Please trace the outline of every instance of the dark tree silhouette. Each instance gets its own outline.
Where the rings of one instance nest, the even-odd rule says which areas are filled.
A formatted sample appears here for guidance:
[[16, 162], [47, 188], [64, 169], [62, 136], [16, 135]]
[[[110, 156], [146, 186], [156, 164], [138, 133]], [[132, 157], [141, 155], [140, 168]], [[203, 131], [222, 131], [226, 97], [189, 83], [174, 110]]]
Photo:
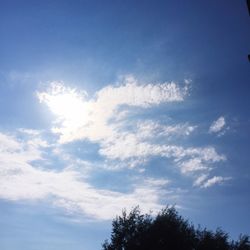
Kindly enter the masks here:
[[118, 216], [112, 223], [112, 229], [110, 243], [107, 239], [103, 245], [103, 250], [250, 250], [250, 246], [249, 237], [245, 235], [240, 237], [238, 241], [230, 241], [228, 234], [219, 228], [215, 232], [199, 227], [196, 230], [193, 225], [179, 215], [174, 207], [167, 207], [155, 216], [148, 214], [141, 214], [139, 207], [137, 207], [128, 213], [124, 210], [121, 216]]

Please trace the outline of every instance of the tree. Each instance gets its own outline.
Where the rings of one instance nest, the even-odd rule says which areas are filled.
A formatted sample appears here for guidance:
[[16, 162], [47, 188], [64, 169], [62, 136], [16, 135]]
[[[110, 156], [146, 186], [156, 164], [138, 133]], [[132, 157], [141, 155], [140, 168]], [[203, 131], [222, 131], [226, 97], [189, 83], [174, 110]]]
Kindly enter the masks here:
[[247, 236], [240, 236], [239, 240], [235, 242], [229, 240], [229, 235], [219, 228], [214, 232], [200, 227], [195, 230], [194, 226], [178, 214], [177, 210], [173, 207], [167, 207], [160, 212], [155, 216], [148, 214], [142, 214], [138, 206], [131, 211], [128, 214], [125, 209], [120, 217], [119, 215], [112, 223], [112, 229], [110, 243], [107, 239], [103, 245], [103, 250], [182, 250], [250, 250], [249, 237]]
[[250, 248], [250, 243], [249, 236], [245, 235], [240, 235], [239, 238], [239, 240], [234, 243], [233, 244], [233, 249], [242, 250], [249, 250]]

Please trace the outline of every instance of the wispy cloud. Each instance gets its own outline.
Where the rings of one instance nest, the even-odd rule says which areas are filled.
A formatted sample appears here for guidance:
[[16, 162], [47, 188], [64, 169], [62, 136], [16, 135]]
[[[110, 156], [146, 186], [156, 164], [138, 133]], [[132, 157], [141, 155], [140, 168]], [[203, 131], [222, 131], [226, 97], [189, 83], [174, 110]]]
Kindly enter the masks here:
[[128, 134], [118, 140], [110, 142], [110, 144], [106, 145], [100, 149], [100, 153], [108, 158], [112, 159], [116, 159], [125, 160], [129, 158], [137, 157], [140, 158], [152, 156], [159, 156], [169, 158], [173, 158], [176, 162], [181, 160], [185, 160], [189, 158], [199, 157], [201, 161], [210, 162], [216, 162], [223, 161], [226, 159], [224, 155], [219, 155], [213, 147], [209, 147], [199, 148], [191, 147], [185, 148], [181, 146], [171, 145], [162, 145], [152, 144], [145, 142], [139, 142], [135, 136], [131, 134]]
[[216, 184], [220, 184], [224, 183], [224, 182], [229, 180], [233, 178], [230, 177], [215, 176], [211, 178], [206, 181], [202, 186], [202, 187], [207, 188], [212, 186]]
[[184, 174], [186, 174], [201, 171], [208, 170], [209, 168], [208, 164], [205, 163], [207, 162], [198, 157], [194, 158], [190, 158], [192, 159], [184, 161], [180, 164], [181, 172]]
[[[162, 193], [166, 194], [168, 201], [175, 199], [179, 192], [170, 187], [174, 180], [160, 178], [145, 178], [131, 185], [130, 192], [125, 192], [103, 188], [96, 188], [89, 180], [90, 169], [96, 169], [98, 166], [83, 159], [78, 158], [63, 149], [66, 144], [76, 141], [87, 141], [98, 145], [95, 153], [99, 154], [103, 171], [107, 171], [127, 168], [134, 171], [137, 166], [139, 176], [143, 176], [149, 160], [154, 157], [164, 158], [171, 161], [174, 168], [179, 169], [181, 174], [194, 181], [194, 187], [207, 188], [225, 182], [230, 177], [215, 176], [209, 179], [209, 175], [215, 167], [216, 163], [226, 161], [226, 156], [217, 152], [214, 146], [206, 145], [197, 147], [182, 143], [196, 131], [198, 126], [188, 122], [162, 121], [155, 115], [147, 118], [140, 116], [146, 109], [151, 110], [160, 105], [166, 105], [177, 102], [183, 102], [188, 93], [190, 86], [190, 81], [185, 81], [182, 85], [172, 82], [167, 83], [149, 84], [139, 83], [134, 77], [127, 77], [123, 82], [105, 87], [98, 91], [90, 98], [86, 92], [67, 87], [63, 83], [53, 82], [48, 90], [36, 92], [40, 102], [45, 103], [55, 115], [49, 143], [45, 138], [42, 131], [22, 128], [11, 134], [0, 133], [0, 198], [11, 200], [47, 200], [56, 206], [61, 207], [70, 212], [80, 213], [94, 218], [105, 219], [111, 218], [125, 206], [132, 207], [139, 204], [147, 211], [161, 208]], [[211, 127], [213, 132], [219, 132], [225, 125], [225, 121], [219, 118]], [[58, 161], [52, 159], [60, 157], [61, 167], [57, 167]]]
[[208, 177], [208, 174], [203, 174], [201, 175], [197, 178], [196, 179], [193, 184], [193, 186], [198, 186], [198, 187], [202, 186], [202, 182], [203, 184]]
[[7, 135], [0, 133], [0, 149], [1, 147], [0, 157], [1, 168], [0, 175], [0, 197], [4, 199], [15, 201], [20, 200], [24, 200], [28, 201], [45, 199], [52, 202], [55, 205], [63, 208], [71, 212], [78, 212], [94, 218], [107, 219], [111, 218], [125, 207], [130, 208], [139, 204], [146, 210], [154, 209], [159, 209], [161, 206], [159, 202], [159, 187], [167, 182], [150, 179], [136, 186], [132, 192], [128, 193], [115, 192], [110, 190], [102, 189], [97, 189], [90, 185], [79, 172], [71, 168], [66, 168], [60, 171], [46, 169], [39, 166], [34, 167], [33, 163], [37, 160], [42, 160], [42, 149], [37, 145], [31, 145], [26, 141], [20, 141], [13, 136]]
[[169, 125], [163, 125], [158, 122], [152, 121], [153, 120], [150, 120], [146, 121], [138, 122], [137, 127], [137, 135], [143, 138], [150, 138], [154, 137], [161, 138], [167, 138], [177, 136], [187, 136], [191, 134], [197, 127], [198, 126], [190, 125], [188, 123]]
[[19, 128], [18, 131], [25, 134], [35, 136], [41, 134], [41, 131], [32, 129]]
[[220, 117], [212, 123], [209, 129], [209, 132], [212, 133], [217, 133], [222, 131], [222, 129], [224, 129], [226, 125], [226, 122], [224, 117], [222, 116]]
[[43, 92], [38, 92], [39, 101], [46, 103], [48, 106], [60, 119], [58, 123], [59, 126], [54, 128], [53, 131], [59, 134], [61, 143], [65, 143], [76, 140], [83, 139], [88, 139], [92, 141], [101, 141], [113, 136], [114, 132], [118, 130], [118, 124], [114, 122], [116, 118], [127, 113], [119, 109], [119, 108], [127, 106], [128, 107], [135, 107], [146, 108], [163, 103], [172, 102], [178, 102], [183, 101], [187, 91], [186, 85], [182, 88], [173, 82], [168, 83], [150, 84], [140, 84], [132, 77], [127, 77], [122, 84], [116, 86], [110, 85], [102, 89], [95, 94], [95, 98], [87, 99], [85, 92], [79, 94], [77, 90], [68, 88], [61, 83], [52, 83], [50, 90]]
[[[109, 161], [118, 160], [125, 163], [129, 167], [135, 167], [139, 165], [144, 165], [152, 157], [156, 156], [171, 159], [179, 167], [182, 174], [191, 175], [196, 172], [207, 172], [213, 169], [213, 163], [227, 160], [225, 156], [217, 152], [215, 148], [211, 146], [197, 147], [185, 147], [176, 144], [177, 139], [179, 141], [189, 136], [197, 129], [197, 125], [192, 125], [187, 122], [181, 123], [163, 124], [157, 121], [157, 118], [151, 119], [140, 119], [138, 115], [136, 119], [130, 119], [129, 115], [132, 111], [131, 107], [137, 107], [144, 110], [161, 104], [165, 104], [175, 102], [183, 102], [188, 93], [190, 86], [190, 81], [184, 81], [184, 84], [181, 86], [173, 82], [168, 83], [148, 84], [139, 83], [134, 77], [130, 76], [120, 83], [116, 85], [110, 85], [96, 92], [93, 98], [89, 98], [86, 92], [82, 92], [66, 87], [61, 83], [53, 82], [51, 88], [43, 92], [38, 92], [38, 96], [41, 102], [46, 103], [51, 110], [56, 114], [58, 118], [55, 122], [56, 126], [52, 131], [60, 136], [59, 143], [66, 143], [77, 140], [87, 140], [100, 144], [99, 153]], [[225, 118], [221, 117], [211, 125], [211, 132], [220, 131], [225, 124]], [[121, 166], [125, 164], [117, 164]]]
[[194, 186], [198, 186], [202, 188], [207, 188], [213, 186], [217, 184], [222, 184], [227, 181], [232, 179], [232, 177], [230, 177], [214, 176], [210, 178], [209, 179], [207, 174], [204, 174], [200, 176], [195, 180], [194, 185]]

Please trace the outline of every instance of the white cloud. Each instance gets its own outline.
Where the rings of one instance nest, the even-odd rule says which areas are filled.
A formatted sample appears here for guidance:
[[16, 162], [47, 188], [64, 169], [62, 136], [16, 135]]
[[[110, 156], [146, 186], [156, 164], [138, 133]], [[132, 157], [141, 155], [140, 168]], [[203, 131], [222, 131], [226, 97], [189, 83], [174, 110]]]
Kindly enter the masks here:
[[199, 148], [191, 147], [185, 148], [180, 146], [172, 145], [167, 145], [151, 144], [147, 142], [143, 142], [139, 141], [135, 134], [123, 134], [119, 139], [113, 140], [103, 145], [99, 151], [101, 154], [110, 159], [115, 159], [124, 160], [135, 157], [142, 158], [146, 158], [152, 156], [158, 156], [162, 157], [171, 158], [177, 162], [182, 160], [185, 161], [185, 165], [193, 163], [188, 163], [186, 159], [191, 159], [196, 158], [196, 161], [204, 162], [215, 163], [213, 162], [225, 161], [226, 157], [217, 153], [213, 147], [207, 147]]
[[14, 151], [18, 150], [20, 147], [20, 142], [19, 142], [12, 136], [1, 133], [0, 134], [0, 152], [5, 152], [9, 150]]
[[44, 199], [52, 201], [54, 205], [61, 207], [71, 212], [78, 212], [94, 218], [105, 219], [113, 218], [115, 214], [120, 212], [125, 207], [130, 208], [139, 204], [146, 210], [154, 209], [159, 209], [161, 206], [159, 202], [159, 186], [163, 184], [163, 181], [146, 182], [136, 186], [131, 193], [124, 193], [101, 189], [96, 189], [88, 183], [79, 172], [71, 168], [66, 168], [60, 171], [55, 171], [49, 170], [39, 167], [34, 167], [33, 162], [37, 160], [42, 160], [42, 152], [40, 147], [28, 144], [28, 141], [20, 141], [13, 136], [7, 135], [0, 133], [0, 162], [1, 166], [0, 173], [0, 198], [14, 201], [21, 200], [31, 201]]
[[[178, 102], [183, 101], [190, 87], [190, 80], [184, 80], [185, 84], [182, 88], [175, 82], [154, 84], [141, 84], [132, 77], [127, 77], [123, 82], [115, 86], [110, 85], [96, 92], [93, 98], [89, 98], [86, 92], [79, 92], [75, 89], [66, 87], [61, 83], [54, 82], [49, 90], [42, 92], [38, 92], [38, 96], [41, 102], [45, 103], [57, 117], [54, 128], [51, 130], [60, 136], [59, 143], [66, 143], [77, 140], [86, 140], [99, 144], [99, 154], [105, 158], [109, 169], [115, 169], [126, 166], [130, 168], [133, 168], [139, 165], [145, 165], [149, 158], [157, 156], [171, 159], [175, 165], [179, 166], [181, 173], [188, 175], [192, 175], [197, 172], [202, 173], [206, 173], [213, 169], [213, 163], [227, 160], [225, 156], [216, 152], [215, 148], [210, 146], [198, 147], [185, 147], [176, 145], [176, 141], [188, 136], [198, 127], [194, 125], [190, 125], [189, 122], [173, 124], [162, 124], [159, 122], [151, 120], [141, 120], [129, 119], [129, 115], [131, 111], [131, 107], [137, 107], [141, 110], [161, 104], [171, 102]], [[221, 117], [211, 125], [211, 132], [220, 131], [225, 124], [225, 119]], [[116, 162], [114, 165], [112, 161]]]
[[196, 128], [198, 126], [192, 126], [187, 123], [180, 124], [174, 125], [163, 125], [157, 122], [151, 121], [153, 120], [149, 120], [147, 121], [143, 121], [138, 123], [137, 126], [137, 133], [139, 137], [146, 138], [153, 138], [151, 137], [163, 138], [177, 136], [187, 136], [191, 134]]
[[222, 116], [220, 117], [215, 121], [212, 123], [209, 129], [209, 132], [212, 133], [217, 133], [219, 132], [225, 127], [226, 123], [225, 118]]
[[197, 186], [200, 187], [204, 181], [208, 178], [208, 174], [203, 174], [201, 175], [194, 181], [193, 186]]
[[24, 144], [21, 140], [17, 140], [14, 136], [1, 133], [0, 134], [0, 154], [1, 152], [0, 163], [3, 164], [9, 164], [13, 163], [13, 165], [15, 165], [14, 163], [23, 163], [30, 162], [36, 160], [41, 159], [41, 153], [38, 148], [38, 145], [35, 145], [30, 143], [26, 143]]
[[[183, 101], [185, 96], [188, 92], [190, 81], [186, 81], [185, 87], [181, 88], [176, 83], [148, 84], [139, 84], [133, 77], [129, 77], [121, 84], [114, 87], [110, 85], [97, 92], [94, 98], [87, 99], [87, 93], [80, 94], [74, 89], [67, 88], [61, 83], [53, 83], [51, 89], [45, 92], [37, 93], [41, 102], [45, 102], [49, 107], [60, 119], [52, 132], [60, 134], [60, 143], [65, 143], [76, 140], [82, 139], [86, 139], [94, 142], [98, 142], [100, 146], [99, 153], [109, 160], [117, 160], [126, 161], [127, 166], [134, 167], [139, 164], [146, 162], [149, 157], [154, 156], [159, 156], [173, 159], [180, 167], [182, 173], [187, 174], [192, 172], [210, 169], [212, 163], [226, 160], [224, 155], [219, 155], [213, 147], [194, 148], [190, 147], [185, 148], [176, 145], [172, 142], [174, 138], [188, 136], [195, 130], [197, 126], [186, 123], [165, 125], [153, 120], [143, 120], [132, 122], [126, 119], [129, 109], [118, 109], [122, 106], [136, 106], [144, 108], [166, 102]], [[221, 121], [220, 117], [213, 127], [218, 127], [217, 123]], [[125, 128], [129, 124], [130, 124], [133, 130]], [[168, 142], [164, 142], [167, 138]]]
[[158, 105], [162, 103], [182, 101], [187, 93], [187, 89], [185, 87], [181, 88], [174, 82], [158, 84], [140, 84], [132, 77], [125, 79], [125, 82], [115, 87], [110, 85], [98, 91], [93, 99], [86, 99], [87, 95], [85, 92], [79, 94], [76, 89], [67, 88], [61, 83], [52, 83], [51, 88], [47, 91], [37, 93], [40, 101], [46, 103], [53, 113], [55, 113], [58, 117], [57, 123], [59, 126], [54, 127], [53, 132], [60, 134], [60, 142], [65, 143], [76, 140], [83, 139], [87, 139], [91, 141], [100, 141], [105, 140], [114, 134], [117, 129], [118, 124], [110, 122], [120, 116], [120, 118], [127, 114], [125, 110], [121, 111], [118, 108], [122, 106], [135, 106], [143, 108], [147, 108], [153, 105]]
[[[105, 219], [111, 219], [125, 207], [130, 208], [139, 204], [145, 211], [161, 209], [161, 202], [162, 192], [171, 199], [176, 197], [176, 193], [165, 190], [170, 181], [162, 178], [158, 179], [147, 178], [133, 186], [132, 192], [126, 193], [93, 187], [88, 181], [88, 169], [98, 167], [91, 165], [87, 161], [76, 158], [62, 150], [63, 144], [79, 140], [87, 140], [91, 142], [98, 143], [100, 155], [104, 157], [103, 170], [128, 167], [133, 168], [139, 165], [144, 167], [150, 157], [164, 157], [172, 160], [173, 164], [180, 168], [181, 174], [196, 176], [197, 172], [201, 176], [195, 180], [194, 186], [205, 188], [226, 181], [229, 177], [215, 176], [208, 180], [208, 172], [213, 168], [213, 164], [226, 160], [226, 156], [218, 153], [215, 148], [210, 146], [198, 147], [181, 146], [176, 142], [191, 135], [197, 126], [191, 125], [187, 122], [181, 123], [162, 124], [158, 121], [138, 119], [130, 120], [129, 116], [133, 107], [138, 107], [140, 110], [171, 102], [181, 102], [188, 93], [190, 86], [190, 81], [185, 79], [185, 85], [181, 87], [175, 83], [143, 84], [139, 83], [132, 77], [127, 77], [124, 82], [116, 86], [109, 85], [96, 93], [93, 98], [89, 98], [86, 92], [64, 86], [63, 83], [53, 82], [50, 89], [37, 93], [39, 100], [47, 105], [51, 111], [55, 114], [56, 118], [53, 124], [52, 132], [59, 135], [59, 141], [50, 145], [44, 138], [41, 131], [21, 128], [13, 135], [0, 133], [0, 198], [11, 200], [46, 200], [52, 202], [56, 206], [64, 208], [69, 212], [77, 212], [94, 218]], [[213, 132], [219, 132], [223, 126], [219, 118], [214, 124]], [[64, 165], [60, 167], [53, 165], [53, 158], [59, 157]], [[142, 175], [144, 168], [137, 171]], [[45, 167], [50, 163], [50, 168]]]
[[221, 184], [225, 182], [226, 181], [233, 179], [230, 177], [215, 176], [209, 179], [208, 180], [208, 175], [204, 174], [202, 175], [195, 180], [194, 185], [194, 186], [198, 186], [203, 188], [207, 188], [217, 184]]
[[181, 170], [182, 173], [185, 174], [191, 173], [199, 171], [208, 170], [209, 168], [206, 163], [203, 162], [201, 158], [192, 158], [189, 160], [185, 161], [180, 164]]
[[168, 185], [170, 181], [166, 179], [159, 179], [151, 178], [147, 178], [145, 181], [146, 184], [150, 184], [149, 185], [158, 187], [167, 185], [167, 183]]
[[148, 107], [152, 105], [155, 105], [166, 102], [170, 102], [183, 101], [184, 97], [186, 94], [186, 90], [182, 89], [174, 82], [157, 84], [139, 84], [137, 80], [131, 77], [125, 80], [125, 84], [115, 87], [110, 85], [102, 89], [97, 93], [97, 97], [96, 102], [109, 108], [114, 109], [120, 105], [124, 105], [144, 107]]
[[33, 136], [37, 136], [37, 135], [41, 134], [41, 131], [32, 129], [19, 128], [18, 131], [25, 134]]
[[206, 182], [201, 186], [205, 188], [210, 187], [216, 184], [220, 184], [224, 183], [224, 182], [229, 180], [233, 178], [230, 177], [215, 176], [211, 178], [206, 181]]

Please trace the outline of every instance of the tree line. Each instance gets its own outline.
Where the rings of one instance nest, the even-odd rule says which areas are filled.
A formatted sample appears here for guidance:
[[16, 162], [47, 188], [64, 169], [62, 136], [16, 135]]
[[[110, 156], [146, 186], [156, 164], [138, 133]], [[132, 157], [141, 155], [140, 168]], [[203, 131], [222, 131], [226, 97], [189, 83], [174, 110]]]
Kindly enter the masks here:
[[249, 236], [245, 235], [240, 235], [238, 240], [235, 241], [230, 239], [229, 234], [219, 228], [214, 231], [199, 227], [195, 228], [194, 225], [180, 215], [174, 207], [167, 207], [154, 216], [150, 214], [142, 214], [138, 206], [129, 212], [123, 211], [121, 216], [115, 218], [112, 223], [112, 230], [110, 240], [105, 241], [102, 246], [102, 250], [250, 250], [250, 245]]

